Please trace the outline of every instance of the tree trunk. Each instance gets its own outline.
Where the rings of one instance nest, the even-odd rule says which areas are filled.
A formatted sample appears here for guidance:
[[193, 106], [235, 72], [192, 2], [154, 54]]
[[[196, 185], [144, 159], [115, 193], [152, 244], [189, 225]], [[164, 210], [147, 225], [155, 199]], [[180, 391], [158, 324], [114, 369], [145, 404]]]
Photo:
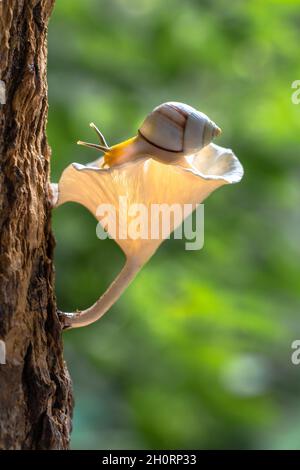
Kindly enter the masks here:
[[51, 231], [51, 209], [49, 201], [49, 167], [50, 153], [45, 133], [48, 106], [46, 70], [47, 50], [47, 24], [55, 0], [0, 0], [0, 202], [0, 334], [1, 346], [6, 345], [6, 364], [0, 365], [0, 449], [68, 449], [71, 426], [72, 402], [71, 382], [63, 359], [61, 329], [57, 314], [54, 294], [53, 257], [54, 240]]

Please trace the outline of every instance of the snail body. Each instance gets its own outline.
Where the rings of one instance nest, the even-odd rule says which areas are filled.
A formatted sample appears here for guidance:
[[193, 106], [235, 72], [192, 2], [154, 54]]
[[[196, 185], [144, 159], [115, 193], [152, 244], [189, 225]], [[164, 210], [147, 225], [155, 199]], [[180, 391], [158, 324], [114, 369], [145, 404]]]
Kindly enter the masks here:
[[145, 119], [141, 125], [136, 136], [122, 143], [109, 147], [101, 133], [94, 124], [91, 124], [98, 134], [101, 144], [90, 144], [79, 140], [79, 144], [98, 149], [104, 152], [104, 164], [110, 167], [148, 156], [163, 163], [173, 163], [182, 158], [182, 156], [193, 154], [209, 144], [213, 139], [221, 134], [220, 128], [203, 113], [186, 104], [175, 102], [168, 102], [162, 104], [154, 109]]

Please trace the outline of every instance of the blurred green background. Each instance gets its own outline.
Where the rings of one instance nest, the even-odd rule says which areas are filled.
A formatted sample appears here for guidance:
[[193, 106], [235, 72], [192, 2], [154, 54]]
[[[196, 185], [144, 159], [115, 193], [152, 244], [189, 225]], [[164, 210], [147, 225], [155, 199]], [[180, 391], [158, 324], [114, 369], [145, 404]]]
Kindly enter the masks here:
[[[49, 26], [49, 140], [52, 147], [52, 180], [57, 181], [63, 169], [71, 162], [87, 163], [99, 156], [95, 151], [75, 146], [77, 139], [96, 140], [88, 125], [91, 120], [97, 123], [111, 145], [133, 136], [145, 115], [161, 102], [173, 100], [186, 102], [206, 113], [223, 128], [223, 134], [218, 143], [235, 151], [245, 168], [245, 176], [240, 184], [221, 188], [207, 200], [205, 212], [205, 246], [200, 252], [184, 251], [184, 241], [174, 240], [166, 241], [109, 313], [96, 324], [64, 334], [66, 356], [73, 380], [76, 400], [72, 449], [192, 448], [205, 449], [300, 448], [300, 368], [291, 363], [291, 341], [300, 339], [299, 192], [299, 164], [300, 107], [291, 103], [291, 83], [300, 77], [299, 47], [300, 1], [274, 0], [170, 0], [58, 0]], [[112, 240], [101, 241], [96, 238], [96, 221], [85, 209], [69, 203], [54, 212], [54, 228], [57, 241], [56, 256], [56, 287], [59, 307], [67, 311], [89, 306], [109, 284], [122, 267], [124, 256]]]

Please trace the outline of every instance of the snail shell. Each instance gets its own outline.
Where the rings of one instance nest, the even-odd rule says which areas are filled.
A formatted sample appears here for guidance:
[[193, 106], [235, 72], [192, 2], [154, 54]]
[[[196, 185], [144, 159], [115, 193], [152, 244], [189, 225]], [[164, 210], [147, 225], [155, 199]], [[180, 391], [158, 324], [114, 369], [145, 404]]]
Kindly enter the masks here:
[[155, 108], [146, 118], [139, 129], [139, 136], [151, 145], [165, 152], [172, 152], [186, 155], [194, 153], [207, 145], [216, 137], [221, 134], [220, 128], [203, 113], [186, 104], [175, 102], [167, 102]]

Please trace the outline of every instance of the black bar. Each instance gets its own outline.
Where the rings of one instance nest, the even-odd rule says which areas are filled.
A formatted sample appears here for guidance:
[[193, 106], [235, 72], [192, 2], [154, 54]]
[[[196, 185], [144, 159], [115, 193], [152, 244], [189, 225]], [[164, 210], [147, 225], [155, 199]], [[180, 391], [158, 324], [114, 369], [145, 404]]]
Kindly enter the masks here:
[[57, 462], [62, 463], [72, 463], [85, 466], [82, 470], [89, 470], [100, 466], [106, 469], [109, 465], [120, 466], [127, 468], [138, 468], [147, 464], [148, 468], [160, 466], [171, 466], [176, 467], [181, 466], [195, 468], [201, 467], [206, 469], [206, 464], [210, 465], [215, 463], [223, 466], [231, 462], [237, 462], [242, 465], [254, 463], [268, 464], [275, 460], [277, 464], [283, 463], [285, 467], [289, 461], [298, 465], [300, 455], [298, 451], [279, 451], [219, 450], [129, 450], [103, 450], [45, 451], [18, 451], [0, 451], [0, 464], [3, 469], [3, 463], [18, 463], [22, 464], [26, 463], [49, 464]]

